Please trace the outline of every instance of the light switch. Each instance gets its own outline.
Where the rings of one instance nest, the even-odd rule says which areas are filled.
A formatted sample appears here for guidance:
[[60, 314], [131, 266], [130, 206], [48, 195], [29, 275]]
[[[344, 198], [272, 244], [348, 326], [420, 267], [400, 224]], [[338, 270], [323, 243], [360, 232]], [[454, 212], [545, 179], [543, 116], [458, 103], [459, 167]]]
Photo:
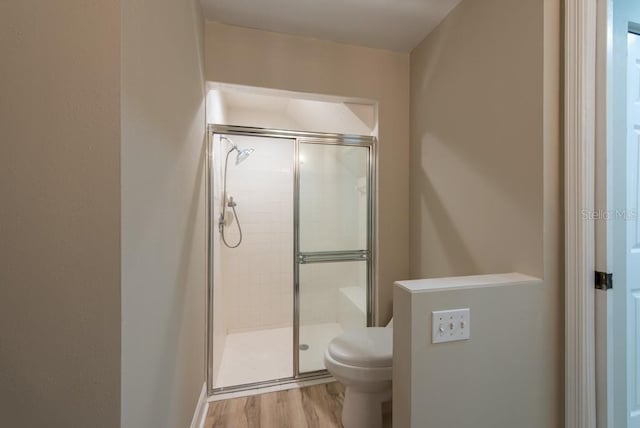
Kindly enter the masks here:
[[455, 341], [468, 340], [470, 337], [470, 309], [468, 308], [450, 310], [438, 311], [432, 311], [432, 343], [438, 343]]

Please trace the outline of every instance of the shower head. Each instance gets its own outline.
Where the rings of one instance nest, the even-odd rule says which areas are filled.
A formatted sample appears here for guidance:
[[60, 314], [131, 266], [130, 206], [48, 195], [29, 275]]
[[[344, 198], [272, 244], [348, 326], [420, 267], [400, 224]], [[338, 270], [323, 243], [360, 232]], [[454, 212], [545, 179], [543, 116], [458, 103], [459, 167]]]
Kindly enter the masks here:
[[235, 143], [225, 136], [221, 136], [220, 139], [226, 141], [232, 145], [230, 152], [235, 150], [237, 152], [235, 165], [238, 165], [249, 157], [255, 150], [254, 148], [240, 149]]
[[242, 162], [248, 158], [255, 150], [256, 149], [252, 148], [241, 150], [236, 146], [235, 148], [238, 152], [236, 159], [236, 165], [240, 164]]

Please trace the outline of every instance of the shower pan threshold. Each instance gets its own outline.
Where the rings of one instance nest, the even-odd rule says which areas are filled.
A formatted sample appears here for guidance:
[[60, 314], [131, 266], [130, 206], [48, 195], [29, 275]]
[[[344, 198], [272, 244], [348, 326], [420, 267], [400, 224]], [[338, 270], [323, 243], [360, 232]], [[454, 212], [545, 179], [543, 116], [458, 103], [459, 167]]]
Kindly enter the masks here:
[[334, 377], [327, 372], [302, 378], [286, 380], [280, 383], [276, 382], [258, 386], [244, 388], [218, 392], [208, 397], [206, 401], [211, 402], [256, 395], [274, 392], [307, 387], [327, 383], [331, 383], [336, 381]]

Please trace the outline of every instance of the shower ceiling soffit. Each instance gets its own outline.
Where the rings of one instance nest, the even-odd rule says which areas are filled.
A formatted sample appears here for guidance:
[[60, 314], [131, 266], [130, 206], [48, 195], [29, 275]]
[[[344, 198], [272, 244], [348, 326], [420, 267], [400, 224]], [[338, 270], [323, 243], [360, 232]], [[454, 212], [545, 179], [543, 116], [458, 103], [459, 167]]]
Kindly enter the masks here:
[[315, 38], [349, 44], [402, 52], [409, 52], [421, 42], [449, 13], [462, 0], [270, 0], [201, 0], [205, 15], [209, 20], [232, 25]]
[[[375, 109], [372, 105], [348, 102], [336, 102], [322, 101], [273, 95], [260, 94], [246, 90], [218, 89], [222, 103], [229, 116], [234, 116], [232, 112], [243, 111], [243, 117], [247, 117], [258, 112], [258, 116], [264, 114], [273, 117], [277, 116], [286, 117], [293, 125], [292, 129], [315, 132], [331, 132], [344, 133], [344, 130], [337, 129], [331, 130], [317, 128], [318, 123], [335, 123], [339, 128], [346, 123], [350, 123], [350, 133], [365, 135], [372, 135], [376, 125]], [[237, 125], [254, 126], [256, 124], [235, 122], [233, 118], [230, 123]]]

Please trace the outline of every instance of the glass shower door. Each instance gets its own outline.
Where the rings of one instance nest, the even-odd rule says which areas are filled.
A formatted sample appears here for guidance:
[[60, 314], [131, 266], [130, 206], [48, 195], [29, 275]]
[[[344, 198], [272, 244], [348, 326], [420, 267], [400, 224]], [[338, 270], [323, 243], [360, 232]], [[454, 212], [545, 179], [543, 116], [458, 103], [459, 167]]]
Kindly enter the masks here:
[[298, 152], [298, 193], [297, 210], [298, 214], [296, 260], [296, 296], [297, 312], [295, 344], [298, 353], [296, 375], [324, 370], [324, 353], [330, 340], [346, 330], [368, 326], [371, 321], [370, 298], [371, 276], [371, 230], [372, 226], [371, 145], [332, 144], [299, 141]]

